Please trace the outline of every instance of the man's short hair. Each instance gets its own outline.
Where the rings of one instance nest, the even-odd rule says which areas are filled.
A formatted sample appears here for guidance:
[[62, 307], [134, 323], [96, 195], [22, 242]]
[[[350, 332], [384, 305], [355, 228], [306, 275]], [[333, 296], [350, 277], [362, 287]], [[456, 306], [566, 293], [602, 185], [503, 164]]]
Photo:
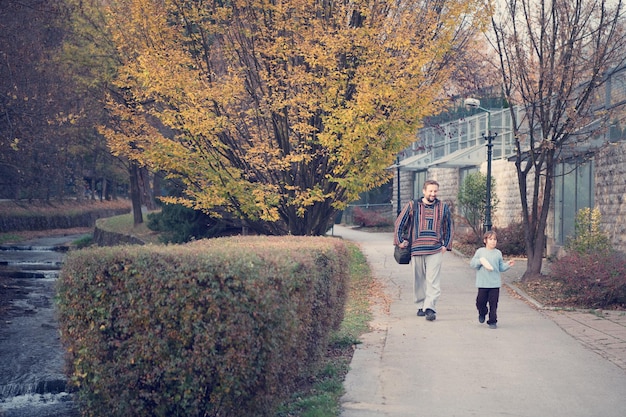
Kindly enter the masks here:
[[424, 182], [423, 189], [424, 190], [426, 190], [429, 184], [430, 185], [437, 185], [435, 186], [439, 187], [439, 183], [437, 181], [433, 180], [427, 180]]

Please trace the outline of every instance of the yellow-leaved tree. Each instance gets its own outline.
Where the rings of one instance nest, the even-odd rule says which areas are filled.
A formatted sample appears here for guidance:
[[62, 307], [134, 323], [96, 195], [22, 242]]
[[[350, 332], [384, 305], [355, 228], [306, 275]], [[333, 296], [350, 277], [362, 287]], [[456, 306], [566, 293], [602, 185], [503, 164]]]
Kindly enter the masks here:
[[488, 16], [485, 1], [469, 0], [406, 1], [370, 0], [345, 1], [285, 0], [240, 0], [207, 2], [196, 0], [115, 0], [104, 2], [107, 27], [121, 61], [115, 81], [117, 92], [106, 105], [111, 114], [111, 123], [102, 127], [112, 151], [185, 183], [185, 196], [168, 200], [217, 215], [226, 212], [242, 219], [259, 234], [324, 235], [337, 212], [360, 194], [387, 181], [390, 173], [384, 169], [393, 163], [394, 155], [412, 143], [421, 119], [439, 110], [442, 102], [440, 92], [454, 68], [456, 54], [463, 49]]

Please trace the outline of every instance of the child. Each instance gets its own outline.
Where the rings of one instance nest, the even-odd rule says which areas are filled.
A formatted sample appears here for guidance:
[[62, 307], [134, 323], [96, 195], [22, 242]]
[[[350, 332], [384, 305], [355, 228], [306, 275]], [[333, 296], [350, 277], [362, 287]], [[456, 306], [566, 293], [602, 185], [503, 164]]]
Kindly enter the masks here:
[[[497, 329], [497, 308], [499, 297], [499, 292], [501, 285], [501, 272], [507, 271], [510, 267], [514, 266], [514, 261], [504, 262], [502, 254], [500, 250], [496, 249], [497, 241], [497, 234], [493, 231], [487, 231], [482, 238], [486, 247], [477, 249], [473, 257], [470, 262], [470, 266], [477, 270], [476, 275], [476, 285], [478, 288], [478, 292], [476, 300], [476, 305], [479, 315], [478, 319], [480, 323], [484, 323], [488, 312], [489, 317], [487, 323], [491, 329]], [[486, 307], [489, 303], [489, 309]]]

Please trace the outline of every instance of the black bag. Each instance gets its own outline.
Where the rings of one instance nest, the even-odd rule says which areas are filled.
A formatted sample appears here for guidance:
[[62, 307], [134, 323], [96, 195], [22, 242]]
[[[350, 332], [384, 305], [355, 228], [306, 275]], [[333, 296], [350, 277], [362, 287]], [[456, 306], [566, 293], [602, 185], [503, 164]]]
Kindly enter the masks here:
[[[398, 264], [409, 264], [411, 260], [411, 244], [404, 248], [400, 248], [399, 246], [394, 246], [394, 258]], [[412, 226], [413, 220], [409, 224], [408, 231], [406, 231], [406, 236], [403, 232], [403, 238], [407, 240], [411, 243], [413, 238], [412, 230]], [[410, 200], [409, 204], [410, 206], [410, 210], [413, 211], [414, 209], [414, 200]]]
[[411, 247], [409, 244], [408, 246], [404, 248], [400, 248], [399, 246], [395, 246], [394, 253], [394, 257], [398, 264], [409, 264], [411, 260]]

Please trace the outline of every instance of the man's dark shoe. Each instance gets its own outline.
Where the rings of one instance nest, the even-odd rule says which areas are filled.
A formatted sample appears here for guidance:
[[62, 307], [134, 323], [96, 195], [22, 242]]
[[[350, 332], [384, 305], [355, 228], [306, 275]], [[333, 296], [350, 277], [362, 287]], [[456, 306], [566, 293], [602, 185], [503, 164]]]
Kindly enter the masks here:
[[431, 309], [426, 309], [425, 313], [426, 319], [426, 320], [430, 321], [434, 321], [436, 318], [436, 312]]
[[425, 315], [424, 311], [422, 310], [424, 309], [418, 309], [417, 314], [418, 317], [424, 317]]
[[479, 323], [484, 323], [485, 321], [485, 315], [479, 315], [478, 319]]

